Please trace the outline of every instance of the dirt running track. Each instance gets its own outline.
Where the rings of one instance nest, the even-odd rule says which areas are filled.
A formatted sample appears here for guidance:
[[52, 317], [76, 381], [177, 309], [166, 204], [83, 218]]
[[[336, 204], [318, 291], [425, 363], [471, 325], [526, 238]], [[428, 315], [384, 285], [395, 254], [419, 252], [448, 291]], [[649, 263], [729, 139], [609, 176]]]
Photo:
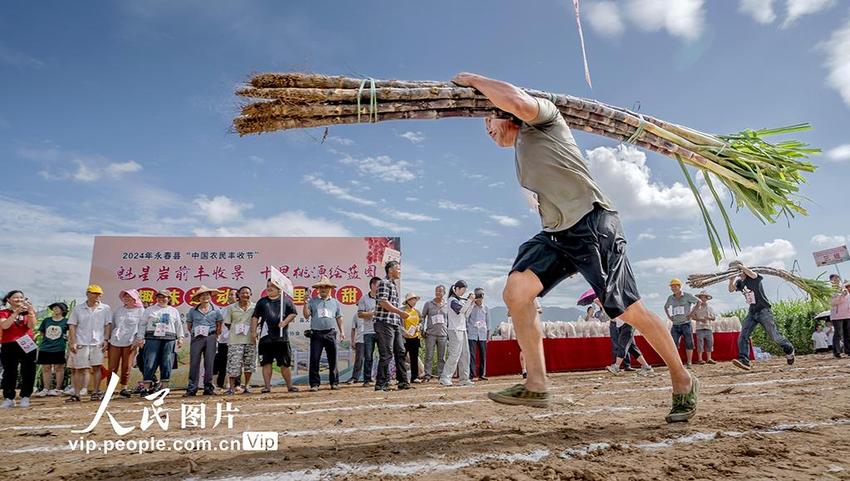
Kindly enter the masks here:
[[228, 451], [87, 453], [70, 449], [67, 441], [81, 438], [70, 432], [90, 423], [98, 403], [68, 406], [56, 398], [36, 399], [32, 410], [16, 409], [0, 412], [0, 451], [4, 460], [0, 469], [1, 479], [171, 479], [310, 480], [333, 479], [517, 480], [759, 479], [850, 479], [850, 362], [823, 356], [807, 356], [789, 369], [781, 359], [759, 364], [753, 372], [742, 372], [727, 364], [694, 367], [703, 384], [699, 416], [689, 424], [665, 425], [670, 393], [664, 370], [649, 379], [624, 374], [616, 378], [603, 371], [552, 375], [557, 404], [548, 410], [499, 406], [485, 399], [486, 391], [516, 382], [514, 378], [496, 378], [469, 388], [443, 388], [431, 383], [410, 391], [379, 393], [358, 386], [332, 392], [286, 394], [279, 387], [270, 395], [197, 397], [213, 412], [217, 401], [231, 400], [239, 410], [232, 428], [180, 430], [180, 393], [172, 393], [164, 402], [170, 413], [170, 429], [165, 433], [156, 425], [141, 434], [138, 427], [142, 409], [149, 401], [114, 399], [108, 408], [124, 425], [137, 425], [136, 431], [120, 438], [113, 432], [106, 417], [84, 438], [97, 441], [156, 437], [167, 440], [203, 437], [214, 442], [241, 438], [242, 431], [278, 431], [279, 450], [266, 452]]

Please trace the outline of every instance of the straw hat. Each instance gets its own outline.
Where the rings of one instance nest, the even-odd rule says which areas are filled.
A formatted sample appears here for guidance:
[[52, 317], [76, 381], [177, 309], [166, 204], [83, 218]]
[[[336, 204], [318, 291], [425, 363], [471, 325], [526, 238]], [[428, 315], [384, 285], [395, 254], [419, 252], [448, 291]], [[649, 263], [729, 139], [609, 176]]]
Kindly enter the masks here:
[[410, 299], [414, 299], [414, 297], [417, 301], [417, 302], [421, 299], [420, 296], [419, 296], [412, 292], [408, 292], [405, 297], [404, 301], [405, 305]]
[[91, 284], [87, 287], [86, 292], [88, 293], [103, 294], [103, 290], [100, 285], [95, 284]]
[[704, 297], [707, 299], [705, 300], [710, 300], [713, 298], [707, 291], [703, 290], [696, 295], [696, 297]]
[[192, 296], [192, 301], [195, 301], [202, 294], [207, 293], [211, 293], [211, 294], [215, 293], [217, 294], [221, 292], [216, 289], [214, 289], [201, 285], [198, 289]]
[[162, 289], [156, 292], [157, 297], [158, 296], [161, 295], [167, 297], [165, 298], [170, 298], [171, 296], [171, 291], [170, 291], [167, 289]]
[[681, 286], [682, 284], [681, 280], [677, 278], [673, 278], [670, 282], [669, 284], [670, 286], [677, 285]]
[[319, 282], [318, 282], [311, 287], [314, 288], [318, 288], [323, 287], [336, 288], [337, 286], [331, 282], [327, 276], [322, 276]]

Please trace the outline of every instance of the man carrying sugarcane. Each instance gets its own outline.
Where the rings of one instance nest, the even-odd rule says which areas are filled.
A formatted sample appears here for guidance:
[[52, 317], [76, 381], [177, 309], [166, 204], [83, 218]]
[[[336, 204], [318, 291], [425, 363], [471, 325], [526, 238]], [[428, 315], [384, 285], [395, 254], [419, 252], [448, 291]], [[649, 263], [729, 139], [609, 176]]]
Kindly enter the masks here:
[[729, 292], [741, 291], [749, 307], [748, 313], [742, 324], [742, 328], [738, 338], [738, 358], [731, 363], [742, 370], [750, 370], [751, 366], [749, 358], [749, 340], [752, 333], [759, 324], [763, 326], [766, 332], [772, 340], [781, 346], [786, 356], [787, 365], [792, 365], [795, 361], [795, 350], [793, 346], [778, 330], [775, 323], [770, 304], [766, 296], [762, 285], [763, 277], [759, 274], [748, 268], [740, 261], [735, 260], [729, 264], [729, 268], [739, 270], [740, 274], [736, 277], [730, 277], [728, 288]]
[[521, 245], [504, 289], [503, 298], [512, 315], [516, 336], [527, 364], [528, 376], [524, 385], [519, 384], [499, 392], [488, 393], [491, 400], [504, 404], [545, 407], [552, 403], [545, 368], [541, 327], [536, 315], [535, 298], [544, 296], [561, 281], [577, 273], [581, 274], [593, 288], [609, 317], [619, 317], [640, 331], [669, 367], [673, 388], [673, 405], [666, 422], [684, 422], [696, 415], [699, 381], [684, 368], [663, 321], [648, 310], [640, 300], [635, 280], [625, 252], [626, 244], [617, 212], [593, 179], [568, 126], [555, 105], [549, 100], [534, 97], [508, 83], [469, 73], [462, 73], [453, 78], [454, 84], [475, 88], [500, 109], [512, 115], [511, 119], [487, 118], [485, 122], [489, 135], [500, 147], [514, 147], [517, 177], [529, 200], [541, 216], [543, 231]]

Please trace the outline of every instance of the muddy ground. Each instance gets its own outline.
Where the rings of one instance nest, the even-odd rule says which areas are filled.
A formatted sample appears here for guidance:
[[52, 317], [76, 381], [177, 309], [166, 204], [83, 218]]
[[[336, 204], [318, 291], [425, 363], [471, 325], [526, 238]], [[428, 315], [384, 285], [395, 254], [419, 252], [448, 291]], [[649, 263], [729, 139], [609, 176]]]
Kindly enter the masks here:
[[[125, 426], [135, 426], [134, 432], [118, 437], [105, 415], [92, 433], [81, 435], [70, 432], [88, 425], [98, 408], [96, 401], [66, 406], [59, 398], [34, 399], [33, 408], [0, 411], [0, 475], [5, 479], [208, 479], [213, 478], [278, 480], [363, 479], [483, 480], [782, 479], [850, 479], [850, 361], [829, 356], [805, 356], [789, 369], [783, 358], [757, 364], [754, 371], [743, 372], [726, 363], [693, 367], [703, 384], [699, 416], [688, 424], [668, 425], [663, 421], [671, 400], [667, 373], [659, 368], [655, 377], [645, 379], [628, 373], [615, 377], [604, 371], [552, 374], [557, 403], [550, 410], [499, 406], [486, 399], [486, 392], [518, 382], [514, 377], [495, 378], [468, 388], [424, 384], [411, 391], [379, 393], [359, 386], [344, 386], [341, 391], [286, 393], [278, 386], [272, 394], [180, 398], [181, 391], [172, 392], [164, 401], [170, 417], [168, 432], [155, 424], [142, 433], [139, 426], [143, 408], [152, 403], [138, 398], [113, 400], [107, 409]], [[91, 453], [70, 449], [68, 440], [137, 440], [155, 437], [170, 443], [174, 440], [205, 439], [217, 446], [222, 441], [241, 440], [243, 431], [278, 431], [278, 450], [261, 452], [212, 450]], [[205, 403], [207, 427], [181, 429], [180, 402]], [[227, 401], [238, 409], [232, 430], [224, 424], [212, 429], [217, 403]]]

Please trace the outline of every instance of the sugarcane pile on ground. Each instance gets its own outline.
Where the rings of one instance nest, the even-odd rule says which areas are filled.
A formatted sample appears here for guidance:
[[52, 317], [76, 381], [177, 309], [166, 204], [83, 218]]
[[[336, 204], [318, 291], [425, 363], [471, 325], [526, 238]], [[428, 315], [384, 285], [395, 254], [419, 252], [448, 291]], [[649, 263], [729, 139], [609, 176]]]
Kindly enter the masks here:
[[[798, 193], [806, 172], [814, 172], [815, 166], [806, 158], [821, 151], [798, 141], [766, 142], [765, 137], [810, 130], [808, 123], [774, 129], [748, 130], [728, 135], [709, 134], [589, 99], [525, 89], [532, 96], [549, 99], [556, 105], [571, 128], [634, 144], [674, 159], [678, 162], [701, 210], [715, 261], [720, 260], [723, 243], [708, 210], [709, 200], [704, 200], [686, 165], [698, 168], [722, 216], [730, 245], [737, 251], [739, 244], [719, 190], [715, 186], [711, 174], [729, 190], [736, 208], [746, 207], [762, 222], [774, 222], [780, 214], [789, 218], [807, 212], [799, 203]], [[437, 81], [376, 80], [302, 73], [265, 73], [253, 75], [248, 85], [238, 90], [236, 95], [260, 100], [243, 105], [240, 116], [234, 118], [234, 129], [241, 135], [301, 128], [407, 119], [418, 120], [458, 117], [509, 117], [475, 89]]]
[[[749, 268], [756, 273], [780, 278], [798, 287], [813, 299], [816, 300], [828, 301], [833, 293], [833, 289], [830, 283], [824, 281], [799, 277], [785, 270], [771, 267], [758, 266]], [[739, 268], [731, 268], [725, 271], [711, 274], [693, 274], [688, 276], [687, 283], [690, 287], [697, 289], [706, 287], [726, 281], [742, 274]]]

